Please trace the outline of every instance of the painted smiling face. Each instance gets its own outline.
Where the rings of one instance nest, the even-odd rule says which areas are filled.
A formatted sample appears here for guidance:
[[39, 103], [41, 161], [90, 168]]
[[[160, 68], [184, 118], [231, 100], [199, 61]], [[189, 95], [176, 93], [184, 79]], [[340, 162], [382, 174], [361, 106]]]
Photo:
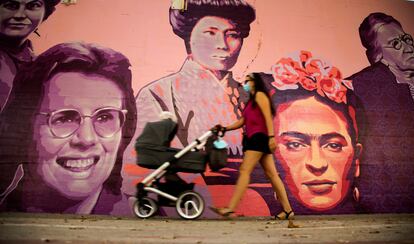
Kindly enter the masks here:
[[65, 196], [72, 199], [81, 199], [101, 189], [103, 183], [109, 176], [114, 166], [122, 135], [122, 127], [125, 116], [123, 105], [124, 96], [120, 88], [112, 81], [103, 77], [75, 72], [57, 73], [45, 84], [45, 96], [40, 107], [40, 114], [35, 118], [33, 141], [37, 156], [34, 170], [49, 187], [53, 188]]
[[199, 20], [194, 27], [191, 33], [190, 41], [191, 53], [194, 60], [206, 68], [211, 70], [226, 71], [233, 67], [237, 60], [243, 41], [238, 30], [233, 22], [224, 18], [212, 16], [206, 16]]
[[43, 19], [45, 15], [45, 4], [43, 0], [5, 0], [0, 6], [0, 34], [9, 38], [24, 39], [28, 37], [39, 26]]
[[[274, 120], [275, 128], [275, 132], [278, 136], [278, 148], [275, 153], [278, 161], [284, 169], [286, 173], [286, 180], [287, 186], [296, 199], [305, 206], [311, 209], [322, 211], [331, 209], [338, 205], [348, 194], [354, 175], [358, 174], [359, 166], [351, 167], [355, 161], [355, 149], [360, 147], [359, 143], [355, 148], [352, 144], [351, 138], [347, 130], [347, 123], [339, 112], [335, 111], [328, 106], [318, 101], [314, 97], [295, 101], [289, 104], [283, 104], [279, 106]], [[356, 169], [352, 173], [351, 169]]]

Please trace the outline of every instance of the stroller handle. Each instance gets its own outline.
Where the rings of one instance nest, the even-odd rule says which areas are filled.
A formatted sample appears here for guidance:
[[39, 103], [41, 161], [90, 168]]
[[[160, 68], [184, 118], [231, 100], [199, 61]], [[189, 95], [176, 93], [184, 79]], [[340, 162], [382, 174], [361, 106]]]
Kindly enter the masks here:
[[213, 134], [214, 133], [210, 130], [206, 132], [201, 136], [199, 137], [191, 143], [181, 150], [181, 151], [174, 155], [175, 158], [179, 158], [192, 149], [196, 146], [200, 144]]

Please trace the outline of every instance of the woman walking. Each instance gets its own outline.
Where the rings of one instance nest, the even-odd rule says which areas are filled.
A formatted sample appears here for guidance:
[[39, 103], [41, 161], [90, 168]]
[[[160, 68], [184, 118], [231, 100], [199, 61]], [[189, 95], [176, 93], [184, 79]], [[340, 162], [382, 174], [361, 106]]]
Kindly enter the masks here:
[[[250, 181], [250, 175], [258, 161], [263, 168], [267, 177], [271, 182], [273, 188], [283, 208], [282, 212], [276, 215], [276, 219], [284, 220], [293, 220], [294, 214], [288, 199], [285, 188], [276, 169], [272, 153], [276, 148], [276, 142], [274, 136], [273, 122], [272, 118], [275, 113], [270, 101], [269, 95], [267, 94], [264, 83], [260, 76], [256, 73], [248, 74], [243, 88], [250, 96], [249, 100], [240, 119], [228, 126], [224, 127], [220, 125], [217, 126], [219, 130], [226, 131], [236, 130], [245, 125], [246, 134], [243, 139], [243, 150], [244, 154], [242, 163], [239, 170], [239, 175], [234, 193], [228, 206], [223, 208], [218, 208], [212, 207], [211, 209], [221, 216], [228, 217], [232, 215], [245, 192]], [[290, 221], [289, 222], [289, 227], [298, 227]]]

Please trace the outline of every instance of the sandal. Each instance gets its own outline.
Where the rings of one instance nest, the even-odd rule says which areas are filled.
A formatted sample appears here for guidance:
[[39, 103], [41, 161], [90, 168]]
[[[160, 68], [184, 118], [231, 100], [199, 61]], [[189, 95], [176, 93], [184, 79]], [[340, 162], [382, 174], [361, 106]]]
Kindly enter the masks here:
[[[288, 212], [284, 210], [277, 215], [275, 215], [275, 219], [280, 220], [287, 220], [289, 221], [288, 226], [288, 228], [299, 228], [301, 227], [293, 222], [294, 217], [294, 213], [292, 209], [290, 212]], [[283, 214], [284, 212], [284, 216], [282, 218], [281, 214]]]
[[[288, 212], [284, 210], [277, 215], [275, 215], [275, 219], [280, 220], [293, 220], [294, 218], [294, 213], [292, 209], [290, 212]], [[281, 215], [284, 213], [284, 214], [282, 217]]]
[[228, 218], [234, 217], [235, 212], [227, 208], [223, 208], [209, 207], [212, 211], [219, 215], [223, 217]]

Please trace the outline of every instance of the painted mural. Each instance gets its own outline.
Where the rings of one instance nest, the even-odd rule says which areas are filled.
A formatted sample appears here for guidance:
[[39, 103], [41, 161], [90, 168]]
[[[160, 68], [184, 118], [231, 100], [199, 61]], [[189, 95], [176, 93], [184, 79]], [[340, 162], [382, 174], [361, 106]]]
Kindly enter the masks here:
[[[131, 83], [131, 76], [129, 60], [118, 52], [91, 44], [75, 43], [65, 43], [54, 46], [38, 56], [34, 62], [19, 72], [16, 76], [12, 94], [2, 113], [5, 117], [2, 121], [4, 139], [13, 138], [19, 142], [19, 154], [10, 156], [6, 159], [9, 164], [15, 163], [17, 168], [22, 166], [24, 172], [17, 186], [4, 201], [8, 210], [74, 213], [94, 213], [111, 214], [114, 203], [121, 199], [120, 189], [122, 184], [121, 170], [122, 166], [122, 155], [136, 127], [136, 110]], [[2, 144], [2, 150], [9, 151], [14, 145]], [[23, 134], [20, 128], [25, 128]]]
[[[183, 148], [216, 125], [227, 125], [240, 118], [249, 96], [242, 87], [246, 75], [254, 71], [263, 78], [276, 113], [273, 120], [277, 147], [273, 156], [295, 214], [414, 213], [414, 60], [414, 46], [411, 34], [414, 30], [414, 4], [406, 1], [300, 1], [188, 0], [184, 9], [172, 9], [171, 1], [160, 0], [139, 4], [135, 1], [120, 1], [109, 7], [104, 0], [89, 2], [80, 0], [76, 5], [67, 6], [51, 0], [0, 0], [0, 195], [0, 211], [96, 214], [132, 216], [138, 184], [154, 170], [138, 166], [135, 143], [147, 123], [160, 120], [160, 114], [167, 111], [177, 121], [178, 129], [171, 143], [173, 148]], [[227, 206], [233, 192], [242, 158], [242, 140], [244, 128], [224, 134], [228, 147], [228, 163], [222, 170], [213, 172], [208, 168], [202, 173], [187, 173], [167, 174], [173, 184], [194, 183], [194, 189], [201, 194], [207, 206]], [[236, 210], [237, 214], [247, 216], [267, 216], [276, 214], [283, 210], [264, 172], [258, 167], [253, 170], [248, 190]], [[178, 213], [170, 206], [160, 206], [157, 215], [176, 217]], [[217, 217], [207, 207], [202, 217]], [[101, 8], [103, 13], [89, 14]], [[163, 201], [158, 196], [151, 196], [156, 201]], [[153, 13], [145, 8], [157, 9]]]

